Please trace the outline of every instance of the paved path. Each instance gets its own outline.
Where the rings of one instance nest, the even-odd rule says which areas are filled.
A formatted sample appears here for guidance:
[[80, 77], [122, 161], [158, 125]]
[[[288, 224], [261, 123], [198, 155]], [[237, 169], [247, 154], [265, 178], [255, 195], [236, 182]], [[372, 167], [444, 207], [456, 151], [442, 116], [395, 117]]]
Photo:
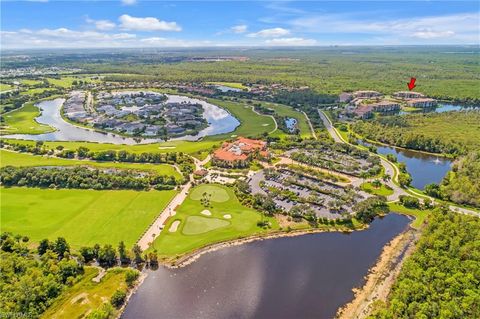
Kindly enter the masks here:
[[[390, 201], [397, 201], [400, 195], [413, 195], [419, 198], [428, 198], [434, 202], [437, 200], [427, 195], [418, 193], [416, 190], [409, 189], [410, 192], [408, 192], [404, 189], [398, 186], [391, 180], [387, 183], [394, 190], [394, 194], [389, 196], [387, 199]], [[330, 120], [322, 110], [318, 110], [320, 116], [323, 122], [329, 133], [335, 141], [339, 143], [345, 143], [353, 145], [343, 139]], [[398, 183], [398, 176], [400, 172], [397, 166], [382, 157], [380, 157], [382, 165], [385, 169], [385, 173], [389, 175]], [[449, 207], [452, 211], [454, 211], [475, 216], [480, 217], [480, 213], [473, 210], [457, 206], [450, 204]]]
[[313, 138], [317, 140], [318, 138], [316, 134], [312, 124], [309, 118], [305, 112], [303, 110], [302, 112], [304, 115], [307, 121], [311, 131], [311, 133], [313, 137]]
[[[144, 250], [148, 249], [150, 244], [157, 238], [164, 227], [166, 221], [170, 216], [174, 216], [176, 207], [182, 204], [185, 199], [187, 198], [189, 190], [191, 189], [193, 182], [193, 173], [189, 177], [189, 182], [182, 187], [180, 192], [176, 195], [159, 215], [156, 219], [142, 236], [137, 243], [143, 251]], [[195, 158], [193, 158], [195, 165], [195, 170], [201, 169], [210, 159], [210, 154], [205, 159], [201, 161]]]

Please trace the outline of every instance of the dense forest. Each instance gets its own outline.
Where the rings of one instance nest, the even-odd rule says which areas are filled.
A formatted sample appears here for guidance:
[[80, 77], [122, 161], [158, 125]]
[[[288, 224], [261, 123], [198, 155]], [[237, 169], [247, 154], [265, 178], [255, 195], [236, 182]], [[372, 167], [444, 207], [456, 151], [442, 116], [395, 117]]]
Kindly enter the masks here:
[[457, 203], [465, 204], [469, 204], [480, 208], [480, 151], [472, 152], [458, 161], [444, 179], [440, 188], [444, 195], [449, 199]]
[[29, 249], [29, 238], [3, 233], [0, 238], [0, 313], [7, 318], [23, 317], [36, 318], [58, 297], [65, 288], [74, 284], [83, 272], [83, 265], [77, 262], [70, 254], [69, 244], [63, 238], [59, 238], [50, 245], [39, 257], [36, 252]]
[[382, 307], [371, 317], [380, 319], [421, 318], [480, 318], [480, 218], [443, 211], [436, 211], [430, 218], [426, 227], [413, 255], [408, 258], [404, 264], [398, 279], [394, 285], [387, 305]]
[[352, 130], [357, 133], [366, 138], [388, 144], [411, 149], [443, 154], [461, 155], [466, 154], [469, 150], [480, 149], [480, 143], [480, 112], [474, 110], [472, 111], [467, 111], [421, 114], [414, 114], [403, 116], [380, 117], [370, 121], [358, 121], [352, 125]]
[[73, 168], [61, 167], [16, 167], [8, 166], [0, 169], [0, 181], [1, 185], [9, 187], [14, 186], [19, 186], [51, 188], [96, 189], [96, 190], [119, 189], [147, 190], [152, 188], [160, 190], [173, 189], [178, 184], [173, 176], [167, 176], [148, 174], [144, 172], [132, 170], [102, 170], [85, 167], [77, 167]]

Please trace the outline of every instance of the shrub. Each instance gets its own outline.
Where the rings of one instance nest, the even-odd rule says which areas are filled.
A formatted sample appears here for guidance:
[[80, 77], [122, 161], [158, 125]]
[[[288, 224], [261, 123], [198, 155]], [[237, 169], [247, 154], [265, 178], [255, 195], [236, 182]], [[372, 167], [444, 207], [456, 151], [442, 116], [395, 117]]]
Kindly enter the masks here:
[[116, 290], [112, 296], [110, 302], [114, 307], [119, 308], [122, 306], [125, 301], [126, 297], [126, 292], [123, 290]]

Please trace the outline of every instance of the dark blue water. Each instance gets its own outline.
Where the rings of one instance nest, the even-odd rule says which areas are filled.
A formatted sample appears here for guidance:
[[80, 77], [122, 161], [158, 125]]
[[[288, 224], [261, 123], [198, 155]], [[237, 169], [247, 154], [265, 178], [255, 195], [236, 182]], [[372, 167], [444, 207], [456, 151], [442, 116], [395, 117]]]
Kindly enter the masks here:
[[128, 304], [122, 318], [128, 319], [183, 318], [200, 318], [205, 319], [222, 318], [283, 318], [288, 319], [333, 318], [337, 309], [353, 299], [352, 288], [361, 286], [364, 282], [364, 277], [380, 255], [384, 245], [405, 229], [409, 221], [405, 216], [391, 214], [382, 219], [376, 219], [367, 230], [349, 234], [337, 233], [323, 233], [286, 238], [271, 239], [223, 249], [202, 256], [192, 264], [180, 269], [168, 269], [162, 267], [155, 271], [149, 271], [148, 276]]

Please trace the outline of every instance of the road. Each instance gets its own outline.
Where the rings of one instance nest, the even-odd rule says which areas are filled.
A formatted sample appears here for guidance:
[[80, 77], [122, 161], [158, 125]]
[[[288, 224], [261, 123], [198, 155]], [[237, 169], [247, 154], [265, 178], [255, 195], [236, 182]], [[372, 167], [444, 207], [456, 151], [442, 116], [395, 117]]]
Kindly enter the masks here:
[[[391, 176], [392, 178], [387, 184], [394, 190], [394, 194], [389, 196], [387, 199], [390, 201], [397, 201], [400, 195], [412, 195], [422, 199], [428, 198], [434, 202], [436, 202], [436, 199], [426, 195], [418, 193], [417, 191], [410, 189], [410, 193], [393, 182], [393, 179], [398, 183], [399, 170], [397, 166], [382, 157], [380, 157], [382, 165], [385, 169], [385, 173]], [[346, 143], [352, 145], [347, 141], [345, 141], [329, 119], [323, 111], [318, 110], [320, 116], [327, 130], [334, 140], [335, 142], [342, 143]], [[473, 210], [457, 206], [450, 204], [449, 207], [452, 211], [454, 211], [475, 216], [480, 217], [480, 213]]]
[[[175, 215], [175, 209], [182, 204], [187, 197], [190, 190], [193, 184], [193, 173], [189, 177], [189, 181], [181, 189], [181, 190], [170, 202], [163, 210], [138, 241], [137, 243], [143, 251], [144, 250], [148, 249], [151, 243], [159, 236], [165, 225], [166, 220], [170, 217]], [[198, 170], [210, 160], [210, 154], [205, 159], [201, 161], [195, 158], [193, 158], [195, 165], [195, 170]]]

